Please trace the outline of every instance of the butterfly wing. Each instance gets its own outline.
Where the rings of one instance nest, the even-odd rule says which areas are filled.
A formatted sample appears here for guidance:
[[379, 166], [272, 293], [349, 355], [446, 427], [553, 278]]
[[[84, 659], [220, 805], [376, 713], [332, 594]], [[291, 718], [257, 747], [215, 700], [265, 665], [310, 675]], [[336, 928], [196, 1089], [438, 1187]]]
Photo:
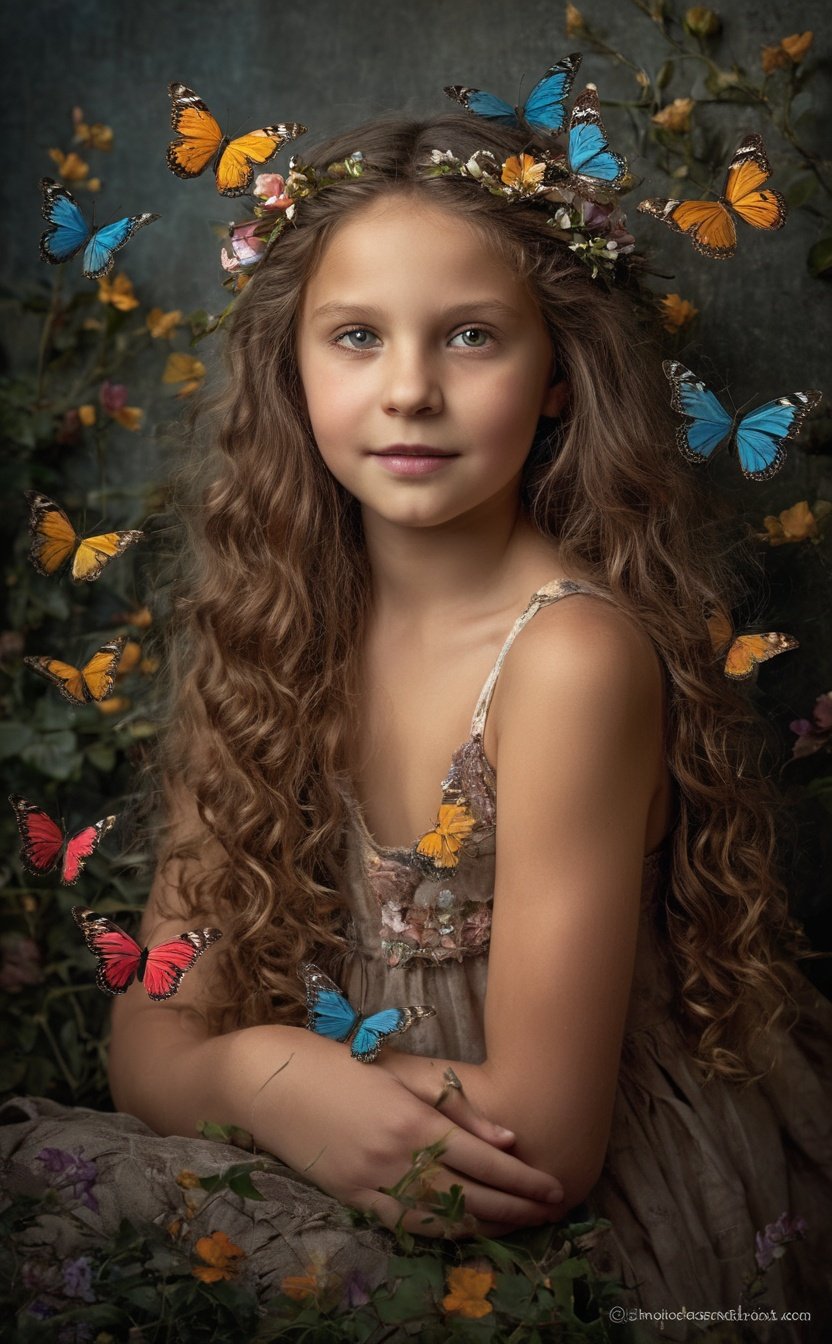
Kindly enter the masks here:
[[532, 90], [521, 112], [524, 121], [533, 129], [552, 134], [560, 132], [565, 124], [565, 105], [582, 58], [580, 54], [574, 53], [549, 68]]
[[677, 412], [690, 418], [691, 423], [678, 428], [676, 436], [677, 445], [688, 461], [699, 464], [707, 460], [732, 429], [733, 420], [713, 393], [691, 371], [675, 361], [663, 361], [663, 369], [672, 386], [671, 405]]
[[518, 128], [520, 124], [514, 108], [503, 100], [485, 91], [464, 86], [447, 86], [443, 89], [446, 95], [473, 113], [502, 125]]
[[115, 923], [87, 908], [77, 906], [72, 908], [73, 917], [81, 930], [88, 947], [98, 959], [96, 983], [103, 992], [112, 995], [124, 994], [134, 980], [142, 959], [142, 949], [136, 941]]
[[785, 445], [798, 434], [805, 418], [821, 399], [821, 393], [817, 391], [795, 393], [770, 401], [746, 415], [740, 420], [736, 430], [736, 443], [742, 472], [747, 478], [761, 480], [773, 476], [785, 462]]
[[281, 123], [277, 125], [251, 131], [246, 135], [229, 141], [220, 153], [216, 169], [216, 181], [219, 192], [227, 196], [237, 196], [245, 193], [249, 190], [256, 166], [263, 164], [275, 155], [284, 144], [305, 133], [306, 127], [298, 123]]
[[111, 830], [116, 820], [115, 815], [111, 815], [81, 829], [73, 834], [67, 842], [63, 860], [61, 880], [66, 885], [74, 885], [83, 870], [86, 861], [91, 855], [105, 835]]
[[57, 572], [72, 554], [78, 540], [76, 533], [63, 509], [48, 497], [36, 491], [26, 491], [26, 497], [30, 506], [29, 529], [32, 540], [30, 559], [38, 573], [47, 577]]
[[175, 938], [156, 945], [148, 951], [145, 965], [138, 975], [150, 999], [156, 1001], [164, 1001], [176, 994], [183, 978], [207, 948], [223, 936], [221, 931], [214, 928], [183, 932]]
[[334, 982], [312, 963], [302, 963], [298, 968], [305, 985], [308, 1011], [307, 1028], [317, 1033], [338, 1041], [346, 1040], [359, 1020], [359, 1016]]
[[171, 83], [168, 90], [172, 100], [171, 124], [181, 138], [168, 146], [166, 160], [170, 169], [180, 178], [192, 178], [200, 175], [215, 158], [225, 139], [222, 130], [206, 105], [191, 88], [181, 83]]
[[361, 1062], [370, 1063], [376, 1058], [382, 1045], [391, 1036], [402, 1033], [420, 1019], [435, 1016], [435, 1010], [428, 1006], [412, 1006], [412, 1007], [384, 1009], [362, 1020], [351, 1043], [351, 1055]]
[[77, 203], [67, 188], [50, 178], [43, 178], [40, 183], [42, 192], [42, 212], [49, 225], [40, 238], [40, 254], [42, 259], [52, 264], [62, 264], [81, 250], [90, 237], [91, 227]]
[[596, 90], [590, 86], [576, 99], [571, 113], [567, 138], [567, 163], [571, 175], [578, 183], [613, 188], [619, 184], [627, 172], [627, 166], [625, 160], [610, 150], [601, 117], [600, 104]]
[[474, 819], [467, 807], [458, 803], [440, 805], [436, 826], [422, 836], [416, 846], [416, 852], [426, 858], [430, 859], [437, 868], [455, 868], [459, 861], [459, 851], [474, 826]]
[[799, 647], [798, 641], [792, 636], [778, 632], [767, 632], [740, 635], [731, 643], [724, 665], [724, 672], [727, 677], [736, 680], [747, 680], [751, 678], [758, 664], [774, 657], [783, 652]]
[[697, 252], [712, 259], [726, 259], [734, 254], [736, 247], [736, 230], [730, 213], [720, 201], [661, 199], [648, 199], [639, 203], [637, 210], [660, 220], [675, 231], [688, 237]]
[[102, 227], [94, 232], [85, 250], [82, 265], [82, 272], [87, 278], [96, 279], [108, 273], [112, 269], [117, 251], [125, 245], [138, 229], [159, 218], [157, 213], [145, 213], [137, 216], [126, 217]]
[[110, 560], [122, 554], [129, 546], [142, 539], [144, 535], [139, 529], [95, 535], [81, 540], [72, 565], [72, 576], [75, 580], [90, 582], [96, 580]]
[[64, 836], [60, 827], [44, 812], [18, 795], [10, 795], [9, 801], [14, 809], [21, 841], [20, 859], [29, 872], [40, 876], [54, 869], [63, 846]]
[[762, 186], [771, 175], [771, 169], [761, 137], [756, 134], [749, 134], [740, 144], [728, 168], [722, 198], [745, 222], [756, 228], [774, 230], [782, 228], [787, 218], [787, 203], [780, 193]]
[[127, 636], [120, 636], [101, 647], [84, 666], [82, 673], [87, 699], [102, 701], [111, 694], [118, 666]]
[[82, 671], [74, 666], [48, 656], [26, 656], [23, 661], [52, 683], [63, 697], [73, 705], [83, 705], [88, 701]]

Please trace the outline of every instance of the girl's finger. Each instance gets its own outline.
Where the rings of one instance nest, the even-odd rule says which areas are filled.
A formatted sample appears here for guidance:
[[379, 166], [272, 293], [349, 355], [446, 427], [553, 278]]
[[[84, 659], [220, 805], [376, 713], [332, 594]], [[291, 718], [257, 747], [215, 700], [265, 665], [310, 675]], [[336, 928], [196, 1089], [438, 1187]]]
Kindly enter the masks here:
[[441, 1106], [437, 1108], [439, 1113], [474, 1135], [493, 1145], [508, 1149], [515, 1141], [516, 1134], [496, 1124], [481, 1114], [461, 1092], [453, 1088], [443, 1100]]
[[531, 1167], [516, 1157], [478, 1138], [455, 1125], [450, 1130], [438, 1131], [430, 1142], [444, 1140], [443, 1163], [463, 1175], [508, 1194], [541, 1202], [549, 1206], [562, 1200], [564, 1192], [560, 1182], [545, 1171]]

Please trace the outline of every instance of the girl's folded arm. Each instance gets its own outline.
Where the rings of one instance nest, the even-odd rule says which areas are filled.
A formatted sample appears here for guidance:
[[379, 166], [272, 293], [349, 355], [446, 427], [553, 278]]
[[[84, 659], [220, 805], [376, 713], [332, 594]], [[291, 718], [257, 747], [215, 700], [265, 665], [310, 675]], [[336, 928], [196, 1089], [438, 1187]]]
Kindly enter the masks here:
[[517, 1133], [514, 1152], [528, 1163], [557, 1175], [565, 1187], [564, 1210], [584, 1200], [600, 1175], [610, 1131], [624, 1025], [634, 968], [648, 809], [659, 778], [663, 738], [661, 666], [649, 637], [619, 611], [595, 599], [573, 598], [538, 615], [514, 646], [501, 676], [498, 727], [497, 862], [485, 1012], [486, 1062], [475, 1065], [396, 1054], [387, 1064], [405, 1083], [426, 1096], [439, 1094], [443, 1067], [452, 1062], [470, 1100], [489, 1117]]

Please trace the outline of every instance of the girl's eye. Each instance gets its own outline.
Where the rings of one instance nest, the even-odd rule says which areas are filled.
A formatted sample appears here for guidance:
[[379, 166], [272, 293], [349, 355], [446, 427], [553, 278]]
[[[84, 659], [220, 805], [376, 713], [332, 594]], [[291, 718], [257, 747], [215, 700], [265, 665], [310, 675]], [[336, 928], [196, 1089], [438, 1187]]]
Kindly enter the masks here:
[[452, 340], [461, 340], [465, 348], [475, 349], [484, 347], [491, 339], [489, 333], [480, 328], [471, 327], [464, 330], [457, 334]]
[[368, 329], [358, 328], [341, 333], [335, 340], [334, 344], [354, 350], [363, 350], [371, 348], [371, 343], [377, 339]]

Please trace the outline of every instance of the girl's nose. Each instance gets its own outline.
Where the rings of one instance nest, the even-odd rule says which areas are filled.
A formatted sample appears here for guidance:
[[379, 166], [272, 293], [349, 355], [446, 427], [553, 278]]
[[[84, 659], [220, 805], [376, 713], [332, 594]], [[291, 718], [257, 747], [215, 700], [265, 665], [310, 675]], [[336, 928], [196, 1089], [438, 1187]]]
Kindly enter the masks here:
[[405, 415], [434, 414], [442, 409], [443, 401], [440, 383], [434, 363], [422, 353], [411, 350], [390, 357], [385, 371], [386, 377], [383, 390], [384, 410], [391, 415]]

